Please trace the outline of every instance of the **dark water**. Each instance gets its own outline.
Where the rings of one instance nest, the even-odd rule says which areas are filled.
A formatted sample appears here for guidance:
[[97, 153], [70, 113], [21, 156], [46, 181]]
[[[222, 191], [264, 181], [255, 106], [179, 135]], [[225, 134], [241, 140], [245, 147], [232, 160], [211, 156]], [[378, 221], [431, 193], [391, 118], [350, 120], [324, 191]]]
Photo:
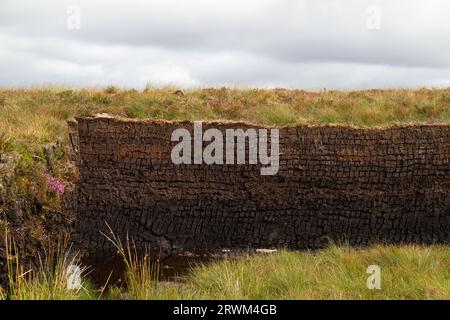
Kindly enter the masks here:
[[[180, 252], [163, 257], [153, 254], [150, 257], [152, 272], [159, 281], [170, 281], [183, 282], [189, 274], [194, 266], [205, 265], [229, 257], [230, 253], [220, 252]], [[121, 257], [118, 256], [107, 259], [100, 260], [96, 259], [83, 259], [82, 264], [87, 267], [86, 276], [97, 286], [101, 287], [106, 286], [119, 286], [124, 283], [125, 273], [125, 265]], [[240, 255], [237, 253], [233, 253], [233, 256]]]

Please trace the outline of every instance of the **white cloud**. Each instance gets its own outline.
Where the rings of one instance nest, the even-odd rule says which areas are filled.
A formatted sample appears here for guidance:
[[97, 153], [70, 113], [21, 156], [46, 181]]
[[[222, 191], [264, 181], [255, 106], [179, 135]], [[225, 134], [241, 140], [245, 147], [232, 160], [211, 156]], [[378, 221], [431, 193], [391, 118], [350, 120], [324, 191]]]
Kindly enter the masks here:
[[[219, 0], [215, 1], [201, 0], [180, 1], [170, 0], [95, 0], [41, 0], [2, 0], [0, 4], [0, 86], [55, 84], [90, 86], [111, 84], [142, 88], [148, 82], [155, 86], [171, 84], [184, 87], [207, 86], [267, 86], [317, 88], [340, 88], [448, 86], [450, 81], [450, 2], [443, 0], [422, 1], [418, 0], [347, 0], [343, 1], [323, 0], [308, 1], [294, 0]], [[68, 30], [66, 24], [68, 5], [78, 5], [81, 10], [81, 30]], [[368, 5], [380, 6], [380, 30], [369, 30], [366, 26]]]

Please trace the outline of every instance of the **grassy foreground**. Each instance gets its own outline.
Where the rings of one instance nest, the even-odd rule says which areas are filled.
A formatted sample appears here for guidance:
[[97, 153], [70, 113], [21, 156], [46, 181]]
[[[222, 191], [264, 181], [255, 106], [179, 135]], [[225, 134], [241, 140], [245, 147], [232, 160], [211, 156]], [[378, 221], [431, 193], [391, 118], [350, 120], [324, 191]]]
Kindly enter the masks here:
[[[376, 246], [366, 249], [358, 249], [332, 246], [316, 253], [283, 251], [265, 255], [247, 255], [193, 268], [183, 283], [158, 283], [152, 276], [153, 270], [148, 261], [129, 260], [125, 278], [126, 287], [112, 287], [106, 294], [103, 288], [95, 291], [89, 283], [88, 278], [83, 278], [83, 288], [79, 290], [66, 290], [65, 262], [57, 264], [57, 268], [47, 268], [38, 273], [10, 280], [18, 282], [9, 293], [10, 299], [206, 299], [450, 299], [450, 246]], [[369, 265], [378, 265], [381, 269], [381, 289], [368, 290], [366, 282], [370, 275], [366, 272]], [[2, 298], [6, 298], [5, 291]]]

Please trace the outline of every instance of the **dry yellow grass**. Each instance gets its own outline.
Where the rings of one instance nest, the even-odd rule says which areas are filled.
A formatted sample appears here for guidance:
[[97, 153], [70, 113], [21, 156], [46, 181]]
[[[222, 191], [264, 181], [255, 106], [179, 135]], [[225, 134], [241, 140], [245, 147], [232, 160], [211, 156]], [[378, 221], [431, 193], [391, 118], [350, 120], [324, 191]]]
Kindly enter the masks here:
[[122, 90], [109, 87], [103, 90], [87, 89], [76, 90], [60, 88], [28, 89], [0, 89], [0, 131], [5, 139], [13, 139], [15, 143], [29, 147], [36, 144], [53, 141], [64, 136], [66, 128], [65, 121], [76, 116], [104, 112], [127, 117], [175, 120], [244, 120], [265, 125], [324, 124], [383, 125], [398, 123], [431, 122], [450, 121], [450, 88], [444, 89], [394, 90], [336, 91], [310, 92], [298, 90], [275, 89], [271, 90], [255, 89], [201, 89], [182, 91], [171, 88], [146, 90], [142, 93], [135, 90]]

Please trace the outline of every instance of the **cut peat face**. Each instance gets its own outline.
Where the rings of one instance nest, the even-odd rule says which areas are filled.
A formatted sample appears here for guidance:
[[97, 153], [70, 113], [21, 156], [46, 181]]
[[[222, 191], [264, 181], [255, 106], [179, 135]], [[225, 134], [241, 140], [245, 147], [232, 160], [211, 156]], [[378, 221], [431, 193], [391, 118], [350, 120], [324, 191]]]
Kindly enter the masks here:
[[[450, 243], [450, 125], [417, 125], [380, 128], [359, 128], [340, 126], [304, 126], [279, 128], [279, 168], [274, 175], [261, 175], [262, 163], [227, 164], [207, 163], [174, 164], [170, 155], [177, 142], [171, 140], [172, 133], [179, 128], [188, 130], [193, 137], [194, 124], [190, 122], [139, 121], [97, 117], [93, 118], [81, 118], [70, 124], [70, 138], [73, 158], [78, 168], [79, 176], [74, 192], [72, 208], [76, 211], [77, 221], [73, 242], [88, 255], [98, 257], [113, 254], [116, 250], [102, 233], [108, 233], [108, 224], [117, 236], [123, 239], [127, 234], [139, 250], [149, 249], [158, 251], [187, 250], [211, 250], [225, 248], [273, 248], [284, 247], [296, 249], [319, 248], [331, 241], [336, 242], [344, 241], [350, 245], [362, 246], [377, 242], [390, 243]], [[243, 123], [204, 122], [203, 130], [213, 128], [225, 134], [227, 129], [265, 129], [254, 125]], [[248, 147], [244, 153], [249, 156]]]

